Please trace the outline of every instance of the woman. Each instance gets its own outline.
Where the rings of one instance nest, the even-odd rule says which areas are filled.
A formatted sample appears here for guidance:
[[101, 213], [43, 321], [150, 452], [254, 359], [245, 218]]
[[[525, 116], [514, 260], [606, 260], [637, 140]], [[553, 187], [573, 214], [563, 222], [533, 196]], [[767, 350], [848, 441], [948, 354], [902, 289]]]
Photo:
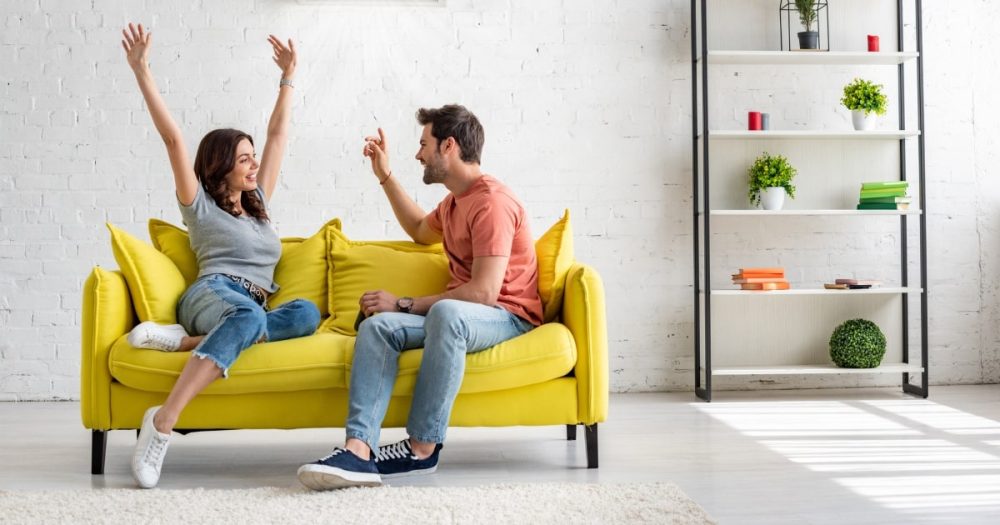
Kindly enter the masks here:
[[320, 319], [315, 304], [298, 299], [269, 312], [266, 307], [267, 297], [279, 288], [273, 281], [273, 273], [281, 251], [280, 241], [270, 223], [266, 204], [275, 189], [287, 140], [296, 56], [295, 46], [290, 39], [287, 46], [272, 35], [268, 39], [273, 49], [273, 59], [282, 72], [276, 104], [268, 125], [267, 141], [258, 164], [251, 136], [233, 129], [216, 129], [201, 139], [192, 169], [181, 131], [169, 113], [153, 79], [147, 60], [152, 34], [129, 23], [122, 44], [156, 128], [165, 143], [174, 176], [177, 199], [199, 266], [198, 278], [181, 297], [176, 310], [180, 325], [162, 326], [147, 322], [139, 325], [128, 336], [133, 346], [169, 350], [193, 350], [192, 355], [163, 405], [146, 410], [133, 458], [132, 473], [142, 488], [156, 487], [172, 430], [185, 406], [201, 391], [218, 378], [227, 376], [229, 368], [244, 349], [262, 340], [274, 341], [313, 334]]

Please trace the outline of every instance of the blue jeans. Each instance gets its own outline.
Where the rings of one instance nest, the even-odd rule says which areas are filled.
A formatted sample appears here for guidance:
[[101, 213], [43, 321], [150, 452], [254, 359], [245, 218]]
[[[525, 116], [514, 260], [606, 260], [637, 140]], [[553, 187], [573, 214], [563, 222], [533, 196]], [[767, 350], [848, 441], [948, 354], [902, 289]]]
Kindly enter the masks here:
[[380, 428], [386, 412], [398, 371], [398, 360], [401, 352], [424, 347], [406, 429], [412, 439], [427, 443], [440, 443], [444, 441], [451, 410], [464, 376], [466, 354], [483, 350], [530, 331], [534, 325], [500, 308], [456, 300], [441, 300], [433, 305], [426, 316], [392, 312], [381, 313], [367, 319], [360, 325], [352, 363], [349, 390], [349, 411], [346, 427], [346, 437], [362, 440], [377, 453]]
[[190, 335], [206, 335], [192, 353], [199, 358], [212, 360], [223, 372], [223, 377], [228, 377], [228, 371], [242, 351], [261, 340], [277, 341], [310, 335], [315, 332], [320, 320], [320, 315], [316, 306], [309, 301], [297, 299], [283, 305], [275, 310], [267, 311], [253, 299], [249, 291], [222, 274], [210, 274], [201, 277], [186, 290], [178, 303], [177, 312], [179, 322]]

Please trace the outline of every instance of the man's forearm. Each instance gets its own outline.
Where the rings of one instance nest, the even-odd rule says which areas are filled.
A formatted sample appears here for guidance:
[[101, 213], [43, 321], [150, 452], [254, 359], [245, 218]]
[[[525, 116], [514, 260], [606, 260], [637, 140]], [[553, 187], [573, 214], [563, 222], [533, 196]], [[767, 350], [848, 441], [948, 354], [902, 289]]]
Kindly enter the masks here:
[[416, 242], [423, 242], [419, 237], [419, 224], [426, 214], [414, 200], [408, 195], [403, 187], [398, 182], [395, 176], [390, 173], [382, 182], [383, 189], [390, 203], [397, 220], [406, 233]]

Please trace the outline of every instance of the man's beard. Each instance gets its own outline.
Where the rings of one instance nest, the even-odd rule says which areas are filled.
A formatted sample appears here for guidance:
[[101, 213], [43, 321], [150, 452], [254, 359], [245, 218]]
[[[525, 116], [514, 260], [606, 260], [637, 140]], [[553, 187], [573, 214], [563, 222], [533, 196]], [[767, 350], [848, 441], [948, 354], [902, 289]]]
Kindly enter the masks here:
[[423, 181], [426, 185], [437, 183], [442, 183], [445, 179], [446, 174], [444, 169], [431, 163], [427, 163], [424, 170]]

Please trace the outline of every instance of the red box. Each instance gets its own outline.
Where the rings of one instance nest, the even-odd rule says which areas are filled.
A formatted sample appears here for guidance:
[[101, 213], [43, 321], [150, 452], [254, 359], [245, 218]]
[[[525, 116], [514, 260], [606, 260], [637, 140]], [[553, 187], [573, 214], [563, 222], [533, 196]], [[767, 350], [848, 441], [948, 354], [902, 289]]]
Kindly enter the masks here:
[[757, 111], [750, 111], [748, 114], [748, 130], [762, 130], [762, 120], [761, 113]]

